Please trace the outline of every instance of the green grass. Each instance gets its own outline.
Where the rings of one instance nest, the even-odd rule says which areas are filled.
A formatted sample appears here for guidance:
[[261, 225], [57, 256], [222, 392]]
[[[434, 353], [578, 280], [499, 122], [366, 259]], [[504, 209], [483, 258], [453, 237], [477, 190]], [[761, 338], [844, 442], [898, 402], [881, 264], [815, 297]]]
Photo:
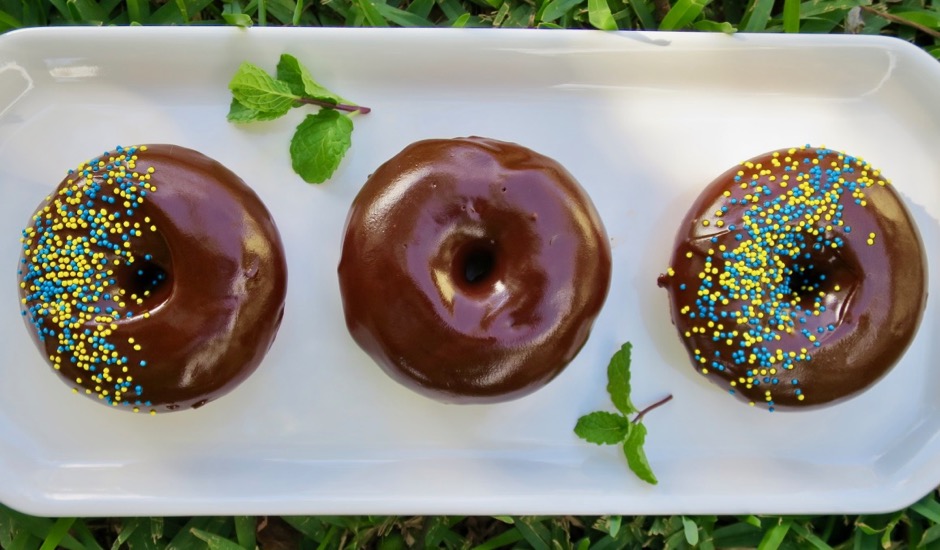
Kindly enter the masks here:
[[[760, 517], [751, 516], [595, 517], [246, 517], [49, 519], [27, 516], [0, 505], [0, 547], [13, 550], [65, 548], [71, 550], [120, 548], [158, 550], [268, 548], [272, 549], [401, 548], [530, 548], [540, 550], [643, 548], [815, 548], [819, 549], [940, 548], [940, 505], [935, 491], [911, 507], [891, 514], [854, 516]], [[55, 25], [173, 25], [194, 24], [298, 26], [509, 27], [692, 30], [721, 32], [856, 33], [898, 36], [940, 58], [940, 7], [927, 0], [315, 0], [0, 0], [0, 32], [23, 27]]]
[[431, 516], [427, 517], [356, 516], [232, 517], [82, 519], [68, 518], [53, 519], [30, 517], [0, 506], [0, 547], [11, 550], [64, 548], [69, 550], [121, 548], [155, 550], [232, 550], [260, 548], [276, 550], [303, 549], [375, 548], [385, 550], [409, 548], [478, 549], [510, 548], [544, 550], [606, 550], [622, 548], [698, 548], [819, 549], [940, 548], [940, 503], [933, 493], [907, 509], [889, 514], [853, 516], [786, 517], [768, 516], [696, 516], [648, 517], [644, 516], [484, 517]]
[[940, 59], [940, 5], [929, 0], [455, 0], [0, 0], [0, 32], [21, 27], [56, 25], [160, 25], [205, 24], [297, 26], [509, 27], [686, 30], [727, 32], [850, 33], [893, 35], [912, 42]]

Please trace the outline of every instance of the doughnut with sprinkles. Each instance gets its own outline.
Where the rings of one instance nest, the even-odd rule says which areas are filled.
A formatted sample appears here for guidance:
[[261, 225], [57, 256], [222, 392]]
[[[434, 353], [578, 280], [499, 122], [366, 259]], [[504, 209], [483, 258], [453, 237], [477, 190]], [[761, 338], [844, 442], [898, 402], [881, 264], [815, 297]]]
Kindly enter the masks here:
[[900, 358], [915, 335], [926, 304], [927, 273], [924, 249], [912, 218], [890, 182], [866, 161], [831, 149], [806, 146], [769, 152], [728, 170], [706, 187], [685, 217], [679, 229], [669, 269], [657, 281], [669, 294], [672, 319], [696, 369], [732, 394], [753, 405], [759, 404], [770, 410], [832, 404], [858, 394], [884, 376]]
[[118, 148], [77, 166], [40, 205], [22, 233], [22, 251], [18, 272], [22, 315], [33, 339], [54, 371], [76, 392], [117, 409], [152, 413], [200, 407], [233, 389], [256, 369], [275, 337], [283, 312], [286, 283], [286, 266], [279, 234], [264, 204], [242, 180], [219, 163], [195, 151], [170, 144]]

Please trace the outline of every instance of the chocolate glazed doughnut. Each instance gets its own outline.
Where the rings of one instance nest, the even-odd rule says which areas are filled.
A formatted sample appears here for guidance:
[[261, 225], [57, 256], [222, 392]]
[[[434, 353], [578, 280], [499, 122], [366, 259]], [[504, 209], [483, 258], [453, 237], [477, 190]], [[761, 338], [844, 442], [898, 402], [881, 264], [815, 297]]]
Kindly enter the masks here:
[[608, 239], [592, 203], [576, 181], [559, 163], [518, 145], [479, 137], [419, 141], [411, 145], [376, 170], [354, 200], [348, 217], [338, 273], [347, 325], [353, 338], [393, 379], [425, 395], [444, 402], [481, 403], [504, 401], [523, 396], [548, 383], [578, 354], [609, 291], [611, 262]]
[[274, 339], [282, 317], [286, 287], [286, 265], [278, 231], [260, 199], [241, 179], [217, 162], [193, 150], [173, 145], [150, 145], [110, 151], [70, 172], [49, 198], [41, 204], [23, 235], [23, 252], [19, 274], [23, 314], [32, 336], [60, 377], [76, 391], [119, 409], [155, 412], [199, 407], [232, 390], [256, 369]]
[[670, 269], [658, 281], [669, 292], [672, 318], [696, 368], [731, 393], [751, 403], [764, 403], [769, 409], [816, 406], [838, 402], [864, 390], [887, 373], [912, 341], [925, 308], [927, 281], [925, 253], [913, 220], [888, 180], [865, 161], [830, 149], [805, 147], [779, 150], [756, 157], [722, 174], [704, 190], [680, 225]]

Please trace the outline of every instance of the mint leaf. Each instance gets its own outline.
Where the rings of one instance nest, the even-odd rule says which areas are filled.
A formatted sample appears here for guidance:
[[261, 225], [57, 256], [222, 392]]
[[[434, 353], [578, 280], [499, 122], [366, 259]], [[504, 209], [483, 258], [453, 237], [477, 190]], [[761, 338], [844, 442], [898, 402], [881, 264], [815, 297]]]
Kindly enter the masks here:
[[237, 99], [233, 98], [231, 103], [229, 112], [227, 116], [228, 121], [236, 123], [245, 123], [257, 121], [263, 121], [272, 120], [284, 115], [287, 112], [261, 112], [244, 106]]
[[580, 417], [573, 431], [580, 437], [589, 442], [597, 444], [617, 444], [625, 440], [632, 428], [631, 422], [625, 417], [618, 414], [601, 411], [597, 411]]
[[286, 113], [299, 98], [292, 93], [288, 84], [276, 80], [260, 68], [244, 61], [228, 85], [233, 97], [243, 106], [256, 111], [267, 113]]
[[627, 342], [612, 356], [607, 370], [608, 378], [607, 390], [615, 407], [624, 415], [628, 415], [637, 412], [637, 411], [630, 398], [631, 385], [630, 384], [630, 373], [631, 353], [632, 347], [631, 343]]
[[341, 97], [334, 94], [315, 81], [307, 69], [294, 57], [288, 54], [282, 54], [277, 67], [277, 78], [288, 85], [290, 90], [294, 95], [328, 102], [334, 104], [340, 103], [344, 101]]
[[290, 145], [291, 162], [294, 171], [309, 183], [321, 183], [329, 179], [338, 167], [351, 144], [351, 134], [353, 127], [351, 117], [338, 113], [343, 112], [366, 114], [372, 111], [368, 107], [350, 104], [315, 81], [309, 71], [294, 57], [288, 54], [282, 54], [277, 67], [277, 79], [251, 63], [242, 63], [229, 83], [233, 98], [226, 118], [232, 123], [243, 123], [271, 120], [283, 116], [292, 108], [308, 105], [322, 108], [314, 115], [308, 115], [297, 128]]
[[307, 183], [321, 183], [330, 178], [339, 165], [351, 144], [352, 122], [349, 118], [332, 109], [322, 109], [315, 114], [307, 116], [298, 127], [290, 145], [290, 152], [293, 168]]
[[657, 485], [658, 481], [653, 473], [643, 448], [647, 431], [646, 427], [641, 423], [635, 423], [623, 444], [623, 448], [628, 465], [633, 472], [641, 479], [651, 484]]

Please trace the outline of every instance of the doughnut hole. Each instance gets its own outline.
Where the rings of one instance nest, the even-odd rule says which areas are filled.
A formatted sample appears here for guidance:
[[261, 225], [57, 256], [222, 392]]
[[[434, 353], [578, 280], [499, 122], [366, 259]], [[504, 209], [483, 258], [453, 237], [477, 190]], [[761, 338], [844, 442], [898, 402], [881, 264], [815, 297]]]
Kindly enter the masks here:
[[497, 278], [498, 267], [498, 258], [495, 241], [482, 239], [468, 242], [459, 247], [454, 256], [451, 275], [456, 285], [468, 291], [488, 286]]
[[133, 294], [142, 298], [145, 304], [149, 305], [148, 310], [166, 301], [169, 295], [170, 283], [170, 271], [157, 263], [144, 260], [142, 264], [137, 262], [127, 270], [130, 274], [124, 287], [127, 293]]
[[801, 254], [798, 258], [791, 258], [787, 268], [788, 276], [781, 286], [787, 302], [791, 304], [799, 304], [801, 312], [819, 311], [819, 315], [814, 315], [821, 324], [839, 326], [845, 319], [846, 306], [860, 281], [860, 272], [857, 261], [846, 248], [824, 248]]
[[125, 304], [122, 309], [133, 313], [133, 318], [145, 313], [152, 312], [168, 301], [172, 293], [173, 285], [173, 265], [168, 245], [162, 236], [155, 233], [134, 252], [134, 262], [130, 264], [123, 263], [115, 269], [113, 276], [115, 283], [110, 289], [112, 296], [121, 296]]

